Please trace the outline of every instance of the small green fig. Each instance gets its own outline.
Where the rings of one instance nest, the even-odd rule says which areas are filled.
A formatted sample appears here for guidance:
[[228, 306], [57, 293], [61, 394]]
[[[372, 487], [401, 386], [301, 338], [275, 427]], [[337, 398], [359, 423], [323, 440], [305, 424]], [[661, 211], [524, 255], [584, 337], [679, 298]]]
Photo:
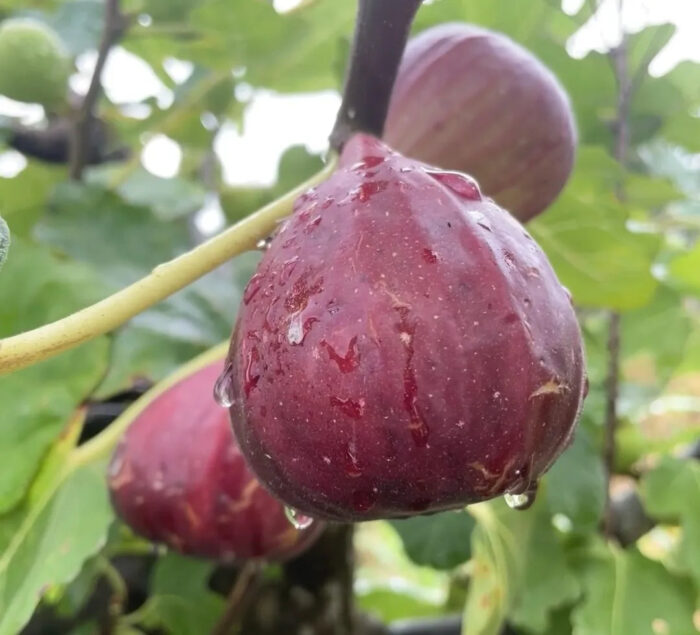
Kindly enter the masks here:
[[41, 104], [47, 107], [58, 107], [66, 101], [70, 65], [69, 57], [64, 45], [57, 34], [45, 24], [35, 19], [7, 19], [0, 24], [0, 93], [10, 98], [18, 101]]

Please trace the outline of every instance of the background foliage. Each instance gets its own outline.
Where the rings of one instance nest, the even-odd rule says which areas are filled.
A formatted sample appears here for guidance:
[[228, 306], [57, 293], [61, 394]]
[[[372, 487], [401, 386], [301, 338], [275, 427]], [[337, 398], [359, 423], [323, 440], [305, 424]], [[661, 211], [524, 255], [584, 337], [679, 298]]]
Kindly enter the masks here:
[[[566, 54], [565, 43], [590, 16], [588, 7], [569, 17], [551, 0], [438, 0], [420, 9], [415, 30], [449, 20], [471, 21], [504, 32], [533, 51], [557, 74], [571, 96], [579, 126], [580, 148], [575, 174], [555, 206], [528, 226], [576, 301], [585, 337], [591, 387], [576, 441], [546, 477], [534, 508], [516, 513], [499, 501], [456, 512], [390, 523], [370, 523], [358, 528], [356, 594], [360, 607], [387, 621], [464, 611], [464, 635], [499, 633], [506, 622], [518, 633], [549, 635], [691, 634], [700, 630], [700, 468], [697, 461], [679, 458], [678, 450], [698, 438], [700, 415], [700, 81], [700, 65], [685, 61], [660, 78], [648, 75], [648, 64], [674, 33], [671, 25], [654, 26], [628, 36], [629, 75], [635, 79], [628, 115], [630, 146], [625, 167], [615, 157], [618, 89], [610, 56], [594, 52], [579, 60]], [[0, 278], [0, 336], [16, 333], [64, 315], [139, 278], [159, 263], [185, 251], [200, 237], [193, 220], [204, 206], [218, 200], [228, 222], [236, 220], [316, 171], [321, 161], [302, 147], [290, 148], [281, 161], [277, 184], [269, 188], [234, 188], [224, 184], [212, 143], [225, 121], [243, 127], [247, 105], [257, 89], [291, 93], [340, 88], [352, 27], [355, 3], [316, 0], [284, 15], [262, 0], [194, 0], [190, 3], [124, 0], [122, 9], [140, 16], [126, 31], [119, 45], [146, 62], [173, 94], [168, 104], [151, 97], [130, 105], [100, 101], [100, 116], [108, 123], [115, 144], [131, 149], [129, 159], [88, 169], [82, 182], [69, 181], [67, 169], [30, 158], [16, 175], [0, 178], [0, 213], [11, 229], [12, 245]], [[0, 635], [18, 634], [38, 608], [64, 617], [75, 635], [92, 632], [93, 624], [81, 611], [98, 580], [115, 580], [109, 559], [149, 550], [114, 521], [107, 500], [102, 463], [81, 462], [77, 445], [95, 433], [94, 406], [156, 381], [198, 353], [228, 337], [242, 289], [257, 259], [253, 253], [234, 260], [117, 331], [40, 365], [0, 379]], [[223, 609], [223, 599], [207, 585], [213, 566], [167, 553], [156, 558], [143, 606], [116, 621], [121, 634], [156, 628], [182, 635], [202, 633]], [[639, 489], [643, 509], [657, 526], [625, 548], [603, 538], [600, 531], [605, 502], [604, 436], [609, 312], [621, 314], [621, 364], [617, 463], [611, 485], [614, 502]], [[3, 0], [0, 18], [29, 14], [55, 27], [74, 57], [95, 49], [103, 26], [102, 0]], [[148, 173], [139, 162], [141, 148], [155, 133], [170, 136], [184, 152], [179, 175], [165, 180]], [[179, 84], [166, 70], [170, 58], [192, 63], [192, 74]], [[8, 239], [0, 224], [0, 266]]]

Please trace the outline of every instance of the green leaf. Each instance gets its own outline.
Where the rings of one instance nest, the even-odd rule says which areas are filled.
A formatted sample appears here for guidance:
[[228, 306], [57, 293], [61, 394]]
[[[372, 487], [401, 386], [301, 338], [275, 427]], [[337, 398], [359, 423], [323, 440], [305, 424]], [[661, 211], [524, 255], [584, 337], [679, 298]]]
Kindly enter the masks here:
[[581, 150], [575, 174], [565, 191], [549, 211], [528, 224], [530, 231], [549, 257], [562, 283], [569, 288], [578, 304], [595, 307], [603, 307], [625, 311], [640, 307], [650, 300], [658, 284], [651, 273], [651, 266], [659, 245], [658, 236], [630, 232], [626, 225], [628, 214], [624, 206], [616, 200], [611, 184], [616, 170], [615, 164], [600, 148], [587, 148]]
[[[109, 371], [96, 395], [107, 396], [130, 386], [137, 377], [156, 381], [192, 357], [229, 337], [242, 290], [260, 256], [251, 252], [235, 259], [164, 301], [137, 316], [114, 337], [114, 346]], [[172, 258], [189, 249], [189, 237], [185, 222], [166, 222], [156, 219], [148, 208], [131, 205], [116, 195], [93, 185], [62, 184], [57, 190], [53, 206], [56, 213], [42, 222], [37, 229], [37, 236], [74, 258], [89, 265], [110, 289], [117, 289], [136, 280], [150, 272], [155, 266]]]
[[144, 613], [140, 623], [144, 627], [152, 629], [160, 628], [165, 630], [171, 635], [195, 635], [211, 632], [224, 608], [225, 602], [223, 598], [208, 589], [207, 584], [214, 565], [175, 554], [170, 553], [159, 559], [155, 567], [151, 583], [151, 594], [145, 606], [139, 609], [139, 614]]
[[677, 560], [682, 569], [691, 574], [700, 589], [700, 518], [698, 514], [700, 507], [700, 465], [694, 460], [682, 460], [666, 456], [655, 469], [645, 475], [641, 483], [641, 493], [645, 508], [650, 515], [661, 520], [680, 522], [683, 533], [677, 552]]
[[622, 352], [624, 358], [643, 356], [650, 360], [659, 382], [665, 382], [682, 359], [690, 330], [690, 318], [682, 307], [682, 298], [678, 293], [666, 286], [660, 286], [651, 302], [646, 306], [627, 313], [622, 317]]
[[563, 514], [572, 522], [572, 530], [578, 533], [594, 532], [604, 511], [606, 480], [600, 454], [592, 443], [586, 429], [579, 426], [572, 444], [554, 464], [546, 476], [547, 485], [545, 493], [549, 509], [552, 514]]
[[463, 635], [499, 635], [506, 619], [523, 628], [537, 632], [544, 630], [547, 626], [550, 612], [574, 600], [579, 595], [579, 586], [566, 561], [564, 550], [554, 529], [546, 505], [539, 500], [528, 511], [515, 511], [508, 509], [502, 501], [478, 504], [469, 508], [477, 520], [477, 526], [473, 533], [472, 554], [472, 577], [467, 597]]
[[13, 178], [0, 178], [0, 209], [12, 232], [15, 236], [26, 237], [30, 234], [33, 227], [38, 218], [43, 214], [48, 198], [56, 183], [65, 176], [65, 169], [52, 166], [46, 166], [40, 163], [31, 161], [24, 170]]
[[669, 266], [669, 272], [674, 280], [678, 282], [682, 288], [691, 291], [696, 294], [700, 294], [700, 242], [694, 248], [672, 260]]
[[4, 219], [0, 215], [0, 270], [5, 262], [7, 258], [11, 242], [10, 230], [6, 223]]
[[574, 610], [572, 617], [575, 635], [606, 635], [671, 633], [675, 635], [691, 635], [697, 632], [693, 627], [694, 591], [683, 579], [673, 576], [660, 564], [647, 559], [634, 549], [626, 551], [600, 544], [582, 563], [583, 600]]
[[74, 469], [66, 463], [68, 455], [76, 440], [80, 429], [80, 420], [75, 420], [48, 456], [26, 502], [13, 512], [0, 518], [0, 635], [16, 635], [27, 622], [43, 594], [50, 586], [68, 583], [79, 573], [84, 562], [104, 544], [106, 534], [113, 517], [104, 481], [105, 463], [101, 462]]
[[[130, 205], [137, 207], [141, 206], [150, 208], [158, 219], [165, 221], [187, 216], [198, 210], [204, 205], [206, 190], [199, 185], [181, 178], [163, 178], [155, 176], [144, 169], [137, 169], [120, 185], [117, 190], [123, 200]], [[102, 167], [90, 171], [89, 178], [90, 182], [107, 186], [113, 174], [120, 168]]]
[[400, 536], [407, 554], [416, 564], [441, 569], [451, 569], [465, 562], [469, 559], [471, 551], [471, 533], [475, 523], [474, 519], [468, 514], [462, 511], [451, 511], [433, 515], [421, 516], [390, 522]]
[[[0, 417], [0, 513], [9, 510], [22, 499], [44, 455], [72, 412], [96, 387], [107, 367], [108, 339], [102, 337], [47, 361], [3, 377], [0, 381], [0, 402], [2, 406]], [[99, 287], [92, 273], [85, 267], [59, 259], [44, 249], [16, 240], [13, 247], [13, 254], [0, 276], [0, 337], [14, 334], [62, 317], [96, 300]]]

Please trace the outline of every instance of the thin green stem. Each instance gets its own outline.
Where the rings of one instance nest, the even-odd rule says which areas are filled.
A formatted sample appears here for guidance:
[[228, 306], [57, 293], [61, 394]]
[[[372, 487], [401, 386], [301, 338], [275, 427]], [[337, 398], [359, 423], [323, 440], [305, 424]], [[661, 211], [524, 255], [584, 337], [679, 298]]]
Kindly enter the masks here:
[[257, 243], [274, 232], [279, 220], [290, 214], [297, 197], [309, 188], [325, 180], [336, 167], [333, 159], [325, 168], [305, 183], [209, 240], [175, 259], [160, 265], [144, 278], [109, 297], [91, 306], [58, 321], [0, 341], [0, 376], [47, 359], [115, 329], [140, 313], [190, 284], [242, 252], [255, 249]]

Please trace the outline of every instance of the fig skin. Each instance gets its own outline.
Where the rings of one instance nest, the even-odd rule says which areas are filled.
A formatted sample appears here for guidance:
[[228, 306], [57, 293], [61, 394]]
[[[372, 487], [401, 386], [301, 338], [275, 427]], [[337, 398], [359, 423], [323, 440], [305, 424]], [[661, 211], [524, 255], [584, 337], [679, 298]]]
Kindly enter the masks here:
[[189, 374], [159, 395], [137, 414], [113, 456], [109, 469], [108, 482], [113, 505], [119, 516], [137, 533], [152, 541], [162, 543], [184, 554], [228, 561], [260, 558], [280, 562], [296, 555], [311, 545], [322, 531], [323, 523], [316, 522], [304, 530], [295, 529], [286, 517], [283, 504], [268, 493], [249, 471], [234, 439], [226, 410], [213, 401], [212, 388], [224, 365], [222, 352], [219, 358]]
[[504, 35], [464, 23], [447, 23], [425, 30], [408, 42], [393, 91], [384, 136], [386, 143], [404, 154], [443, 168], [466, 172], [476, 178], [485, 193], [523, 222], [543, 212], [556, 198], [565, 185], [574, 165], [577, 136], [574, 117], [568, 96], [553, 73], [530, 52]]
[[337, 171], [329, 180], [299, 198], [292, 216], [281, 226], [246, 289], [229, 352], [227, 371], [231, 376], [231, 417], [236, 437], [249, 464], [266, 487], [294, 508], [318, 518], [343, 521], [401, 517], [459, 507], [506, 493], [527, 492], [570, 441], [584, 396], [585, 372], [579, 326], [567, 291], [561, 286], [541, 249], [511, 215], [481, 196], [475, 182], [465, 175], [438, 170], [395, 153], [372, 137], [359, 133], [347, 143]]

